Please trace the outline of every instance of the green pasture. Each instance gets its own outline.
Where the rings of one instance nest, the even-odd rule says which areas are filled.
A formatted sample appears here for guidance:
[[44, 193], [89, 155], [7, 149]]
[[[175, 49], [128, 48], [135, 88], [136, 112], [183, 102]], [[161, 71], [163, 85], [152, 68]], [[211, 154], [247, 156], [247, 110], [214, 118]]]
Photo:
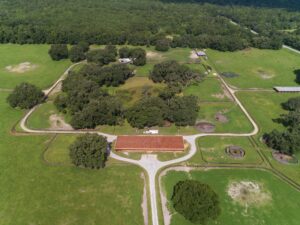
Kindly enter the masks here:
[[71, 160], [69, 156], [69, 148], [68, 148], [76, 139], [79, 135], [56, 135], [51, 141], [51, 143], [46, 150], [43, 155], [43, 159], [48, 163], [51, 165], [63, 165], [72, 166]]
[[239, 88], [272, 88], [275, 86], [293, 86], [297, 85], [295, 81], [296, 77], [294, 71], [300, 69], [299, 60], [300, 62], [300, 55], [286, 49], [276, 50], [245, 49], [245, 50], [234, 52], [221, 52], [212, 50], [208, 50], [208, 55], [210, 60], [218, 72], [233, 72], [240, 75], [238, 77], [230, 78], [225, 78], [228, 83]]
[[59, 113], [52, 101], [48, 101], [37, 107], [37, 108], [31, 115], [28, 119], [26, 124], [27, 124], [28, 127], [34, 129], [45, 129], [50, 128], [51, 124], [50, 123], [50, 116], [54, 114], [59, 114]]
[[[11, 89], [22, 82], [28, 82], [38, 86], [43, 89], [51, 86], [64, 72], [71, 64], [70, 60], [53, 61], [48, 54], [48, 51], [50, 47], [49, 45], [27, 45], [5, 44], [0, 44], [0, 88], [4, 88]], [[35, 66], [35, 68], [30, 69], [26, 72], [22, 73], [18, 72], [12, 72], [7, 69], [8, 65], [14, 67], [24, 62], [28, 62]]]
[[[205, 137], [197, 139], [197, 145], [198, 149], [196, 154], [189, 160], [189, 164], [194, 165], [198, 165], [203, 163], [203, 160], [208, 163], [217, 164], [258, 164], [262, 163], [262, 160], [258, 153], [253, 145], [247, 137], [213, 137]], [[230, 146], [239, 146], [245, 150], [245, 154], [244, 158], [239, 159], [235, 159], [231, 157], [226, 154], [225, 149]]]
[[300, 95], [298, 94], [282, 94], [274, 92], [247, 92], [246, 91], [235, 93], [241, 102], [259, 126], [261, 135], [266, 132], [270, 132], [274, 129], [282, 130], [284, 127], [280, 124], [274, 121], [275, 119], [279, 118], [281, 114], [289, 113], [282, 108], [281, 104], [285, 102], [290, 98], [295, 97]]
[[[261, 141], [261, 138], [264, 133], [272, 131], [273, 129], [284, 130], [285, 128], [280, 124], [273, 120], [279, 118], [281, 114], [289, 113], [281, 107], [281, 103], [286, 102], [289, 98], [299, 96], [299, 94], [281, 94], [273, 92], [239, 92], [238, 96], [241, 101], [252, 116], [259, 126], [260, 130], [259, 134], [256, 137], [256, 142], [260, 147], [272, 165], [277, 169], [295, 181], [300, 184], [300, 164], [294, 165], [288, 165], [280, 163], [273, 159], [271, 150]], [[296, 158], [300, 159], [300, 154], [298, 154]]]
[[[96, 170], [82, 169], [71, 166], [52, 166], [44, 161], [44, 151], [49, 144], [53, 136], [42, 135], [22, 136], [12, 136], [9, 129], [21, 118], [25, 111], [11, 109], [6, 102], [7, 94], [0, 92], [0, 114], [6, 117], [0, 120], [0, 189], [1, 195], [0, 199], [1, 225], [48, 224], [64, 224], [75, 225], [90, 224], [98, 225], [117, 224], [139, 225], [143, 223], [141, 204], [143, 188], [143, 182], [140, 176], [142, 170], [137, 167], [125, 164], [113, 164], [102, 170]], [[51, 162], [67, 162], [66, 154], [60, 151], [65, 150], [73, 139], [67, 136], [50, 143], [50, 152], [46, 152], [45, 159]]]
[[184, 89], [183, 93], [185, 94], [183, 95], [194, 95], [198, 97], [200, 102], [204, 102], [208, 101], [215, 102], [219, 102], [230, 101], [230, 100], [224, 91], [222, 87], [222, 85], [219, 79], [215, 78], [207, 78], [203, 80], [203, 81], [196, 84], [193, 84]]
[[[229, 133], [244, 133], [252, 131], [253, 128], [250, 122], [245, 115], [241, 110], [238, 105], [232, 102], [205, 102], [200, 104], [200, 108], [198, 116], [198, 121], [204, 121], [212, 123], [216, 126], [215, 132], [220, 133], [226, 132]], [[221, 122], [216, 120], [216, 113], [220, 113], [228, 118], [228, 122]]]
[[[175, 171], [169, 171], [162, 179], [163, 186], [167, 195], [169, 202], [168, 206], [171, 211], [172, 215], [171, 225], [193, 225], [179, 214], [173, 212], [175, 211], [170, 201], [173, 191], [174, 185], [179, 181], [187, 179], [194, 179], [204, 183], [208, 184], [216, 191], [220, 198], [222, 212], [220, 217], [214, 222], [210, 222], [208, 225], [216, 224], [225, 225], [252, 225], [273, 224], [280, 225], [284, 224], [295, 225], [299, 224], [300, 216], [298, 210], [300, 203], [300, 197], [299, 192], [275, 176], [268, 172], [252, 169], [210, 169], [212, 170], [200, 171], [191, 171], [190, 173]], [[263, 186], [263, 190], [271, 195], [271, 199], [263, 205], [249, 205], [246, 207], [238, 203], [233, 201], [227, 192], [229, 183], [233, 181], [237, 182], [246, 181], [255, 182]]]

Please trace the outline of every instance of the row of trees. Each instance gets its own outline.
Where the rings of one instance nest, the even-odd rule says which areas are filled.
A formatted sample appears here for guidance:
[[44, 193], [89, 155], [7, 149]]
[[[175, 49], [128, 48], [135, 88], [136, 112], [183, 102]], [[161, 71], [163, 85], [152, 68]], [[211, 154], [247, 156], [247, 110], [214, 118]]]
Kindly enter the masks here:
[[100, 66], [107, 65], [112, 62], [116, 62], [116, 57], [119, 55], [120, 58], [131, 58], [134, 65], [137, 66], [142, 66], [146, 64], [146, 51], [141, 48], [132, 48], [124, 47], [119, 49], [118, 52], [116, 45], [108, 45], [103, 49], [97, 49], [89, 51], [89, 44], [85, 42], [80, 42], [79, 44], [72, 46], [69, 51], [66, 44], [52, 44], [49, 50], [49, 54], [52, 59], [56, 61], [69, 58], [73, 62], [78, 62], [87, 59], [88, 62], [96, 64]]
[[51, 45], [51, 46], [48, 53], [52, 59], [53, 60], [58, 61], [64, 59], [71, 58], [69, 59], [73, 62], [78, 62], [82, 60], [86, 59], [86, 53], [89, 49], [89, 44], [85, 42], [80, 42], [80, 43], [71, 47], [69, 51], [68, 48], [66, 44], [55, 44]]
[[267, 145], [271, 148], [277, 150], [281, 153], [289, 155], [292, 155], [300, 151], [300, 97], [290, 99], [286, 102], [282, 104], [283, 108], [290, 112], [281, 116], [277, 121], [285, 126], [286, 130], [282, 132], [277, 130], [273, 130], [273, 131], [264, 135], [264, 139]]

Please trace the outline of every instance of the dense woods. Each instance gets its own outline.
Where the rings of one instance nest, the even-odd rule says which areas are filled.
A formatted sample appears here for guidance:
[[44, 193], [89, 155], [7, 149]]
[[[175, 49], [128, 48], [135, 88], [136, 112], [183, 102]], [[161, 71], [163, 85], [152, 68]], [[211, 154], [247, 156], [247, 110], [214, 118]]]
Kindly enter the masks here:
[[[166, 0], [129, 0], [99, 1], [93, 0], [81, 1], [77, 0], [69, 1], [58, 1], [40, 0], [32, 2], [17, 0], [0, 2], [1, 13], [0, 18], [0, 43], [24, 43], [33, 43], [76, 44], [82, 40], [91, 44], [122, 44], [127, 43], [133, 45], [153, 45], [159, 50], [165, 51], [169, 46], [174, 47], [211, 48], [226, 51], [232, 51], [241, 49], [251, 46], [261, 48], [271, 48], [276, 49], [281, 47], [282, 41], [295, 47], [299, 48], [299, 27], [300, 13], [281, 9], [269, 10], [265, 8], [244, 7], [243, 5], [250, 6], [254, 5], [263, 6], [289, 6], [300, 5], [295, 1], [248, 1], [244, 0], [226, 1], [227, 4], [220, 4], [225, 1], [212, 0], [208, 1], [201, 0], [188, 3], [171, 4]], [[229, 18], [257, 31], [262, 35], [254, 35], [248, 30], [230, 23]], [[72, 55], [78, 53], [80, 60], [82, 55], [78, 48], [72, 49]], [[219, 4], [219, 5], [206, 4], [206, 2]], [[16, 6], [20, 10], [15, 10]], [[74, 61], [79, 60], [74, 57]], [[168, 36], [172, 37], [166, 40]], [[285, 32], [288, 28], [289, 32]]]

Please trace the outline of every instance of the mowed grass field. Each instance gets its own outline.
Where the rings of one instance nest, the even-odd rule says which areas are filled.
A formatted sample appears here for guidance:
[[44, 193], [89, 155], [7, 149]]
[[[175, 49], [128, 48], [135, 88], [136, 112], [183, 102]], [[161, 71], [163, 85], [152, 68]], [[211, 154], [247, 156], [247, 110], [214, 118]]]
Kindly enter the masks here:
[[52, 166], [44, 161], [44, 150], [53, 136], [42, 136], [38, 135], [28, 136], [11, 136], [10, 131], [11, 127], [21, 118], [24, 112], [10, 108], [6, 102], [7, 93], [0, 92], [0, 113], [1, 117], [0, 124], [0, 201], [1, 225], [47, 224], [64, 225], [81, 225], [85, 224], [94, 225], [122, 225], [143, 224], [143, 219], [141, 206], [143, 189], [143, 181], [141, 177], [142, 170], [135, 166], [124, 164], [113, 164], [102, 170], [92, 170], [76, 168], [66, 164], [67, 156], [60, 151], [67, 149], [74, 136], [70, 141], [68, 136], [64, 137], [53, 142], [50, 146], [50, 153], [46, 153], [46, 161], [63, 162], [66, 166]]
[[[51, 86], [51, 84], [55, 82], [71, 64], [70, 60], [53, 61], [48, 54], [48, 51], [51, 45], [26, 45], [4, 44], [0, 44], [0, 88], [7, 89], [11, 89], [22, 82], [28, 82], [38, 86], [43, 89]], [[10, 66], [14, 68], [20, 64], [28, 62], [34, 66], [28, 69], [30, 70], [23, 72], [10, 72], [12, 71], [6, 68]]]
[[295, 81], [296, 77], [294, 71], [300, 69], [300, 55], [286, 49], [276, 50], [269, 50], [247, 49], [246, 50], [234, 52], [221, 52], [212, 50], [208, 50], [208, 54], [210, 61], [219, 72], [233, 72], [240, 75], [237, 77], [225, 79], [230, 84], [239, 88], [272, 88], [275, 86], [293, 86], [297, 85]]
[[[238, 105], [233, 102], [213, 102], [211, 103], [200, 103], [200, 109], [198, 115], [198, 121], [204, 121], [209, 122], [215, 125], [215, 131], [213, 132], [220, 133], [244, 133], [251, 132], [253, 128], [252, 125], [245, 115], [239, 107]], [[216, 120], [216, 116], [219, 112], [226, 117], [228, 121], [224, 122]]]
[[225, 102], [230, 101], [228, 94], [224, 92], [223, 88], [219, 79], [215, 78], [207, 78], [203, 80], [203, 81], [196, 84], [193, 84], [187, 87], [183, 90], [184, 95], [194, 95], [198, 97], [200, 102]]
[[[273, 166], [279, 170], [299, 184], [300, 184], [300, 164], [292, 165], [287, 165], [280, 163], [273, 159], [271, 150], [260, 140], [263, 134], [271, 131], [275, 129], [282, 131], [285, 129], [283, 125], [273, 120], [279, 118], [281, 114], [289, 113], [281, 107], [282, 103], [287, 101], [289, 98], [293, 97], [300, 96], [299, 94], [281, 94], [273, 92], [268, 93], [264, 92], [239, 92], [237, 95], [248, 111], [253, 117], [258, 124], [260, 128], [260, 132], [256, 137], [256, 141]], [[297, 157], [300, 161], [300, 155], [298, 152]]]
[[[255, 148], [251, 142], [248, 137], [205, 137], [197, 139], [197, 149], [198, 147], [197, 153], [187, 162], [191, 165], [198, 165], [203, 164], [203, 161], [207, 163], [218, 164], [261, 164], [262, 160]], [[245, 153], [244, 157], [239, 159], [235, 159], [226, 154], [225, 149], [230, 146], [238, 146], [244, 149]]]
[[[207, 223], [210, 225], [216, 224], [225, 225], [270, 225], [268, 224], [281, 225], [285, 224], [292, 225], [298, 225], [300, 218], [299, 210], [300, 204], [300, 193], [270, 173], [264, 171], [249, 169], [213, 169], [206, 171], [191, 171], [190, 173], [175, 171], [169, 171], [162, 179], [163, 186], [167, 194], [167, 198], [169, 201], [169, 207], [172, 213], [174, 213], [172, 217], [171, 225], [193, 225], [174, 210], [170, 201], [172, 196], [174, 185], [179, 181], [189, 179], [194, 179], [204, 183], [208, 184], [216, 191], [220, 198], [222, 212], [220, 217], [214, 222]], [[268, 193], [272, 198], [263, 205], [249, 205], [246, 207], [232, 200], [228, 193], [227, 194], [229, 184], [234, 181], [235, 182], [248, 181], [258, 183], [263, 187], [263, 191]]]

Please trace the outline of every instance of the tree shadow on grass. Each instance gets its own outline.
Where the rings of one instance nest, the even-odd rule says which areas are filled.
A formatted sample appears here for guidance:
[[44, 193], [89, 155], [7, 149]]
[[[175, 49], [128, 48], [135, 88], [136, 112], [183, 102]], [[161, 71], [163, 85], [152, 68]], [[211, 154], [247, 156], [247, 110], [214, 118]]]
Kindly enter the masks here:
[[296, 75], [295, 82], [299, 84], [300, 84], [300, 69], [296, 69], [298, 70], [294, 70], [294, 74]]

